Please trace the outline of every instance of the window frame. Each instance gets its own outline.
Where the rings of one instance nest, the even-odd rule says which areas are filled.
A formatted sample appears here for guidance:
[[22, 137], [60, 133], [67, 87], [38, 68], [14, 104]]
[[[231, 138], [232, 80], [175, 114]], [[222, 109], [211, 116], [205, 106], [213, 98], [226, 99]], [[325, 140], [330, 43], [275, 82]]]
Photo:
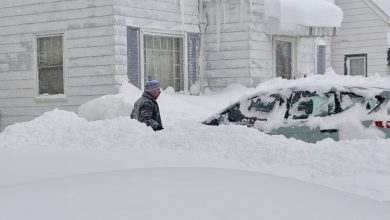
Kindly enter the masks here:
[[[35, 82], [35, 98], [34, 96], [35, 101], [39, 102], [40, 101], [65, 101], [67, 100], [66, 93], [66, 83], [67, 85], [66, 78], [66, 63], [65, 38], [66, 40], [65, 35], [62, 31], [61, 33], [47, 33], [35, 34], [34, 37], [34, 60]], [[39, 94], [39, 77], [38, 56], [38, 39], [40, 38], [51, 37], [60, 37], [58, 36], [62, 37], [62, 63], [63, 93], [61, 94], [57, 94], [49, 95]]]
[[[367, 68], [368, 70], [367, 63], [367, 54], [347, 54], [349, 55], [345, 55], [344, 60], [344, 75], [357, 76], [363, 76], [367, 77]], [[349, 71], [350, 67], [350, 65], [348, 65], [348, 60], [351, 59], [358, 59], [360, 58], [364, 58], [364, 65], [363, 70], [364, 68], [364, 74], [362, 75], [351, 75]]]
[[144, 89], [145, 79], [145, 70], [144, 63], [145, 65], [144, 50], [144, 35], [155, 36], [167, 37], [182, 38], [183, 44], [183, 81], [184, 85], [183, 86], [184, 92], [188, 92], [189, 91], [188, 80], [188, 50], [187, 33], [185, 33], [177, 31], [166, 31], [151, 29], [146, 29], [146, 28], [140, 30], [140, 68], [141, 74], [140, 78], [141, 82], [141, 88]]
[[297, 57], [296, 53], [297, 53], [297, 42], [296, 38], [292, 37], [278, 36], [273, 36], [272, 43], [273, 63], [273, 74], [274, 78], [278, 77], [276, 73], [276, 41], [281, 41], [290, 42], [291, 44], [291, 69], [292, 67], [291, 78], [289, 79], [294, 79], [294, 78], [296, 74], [296, 69], [297, 63], [296, 61]]

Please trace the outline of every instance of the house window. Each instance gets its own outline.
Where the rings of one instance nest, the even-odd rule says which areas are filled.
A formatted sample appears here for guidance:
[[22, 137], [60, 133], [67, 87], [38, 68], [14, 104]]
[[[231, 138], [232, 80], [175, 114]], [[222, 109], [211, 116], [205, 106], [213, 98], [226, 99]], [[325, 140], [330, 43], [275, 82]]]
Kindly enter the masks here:
[[352, 55], [346, 55], [345, 58], [345, 74], [348, 75], [358, 75], [367, 76], [367, 54], [356, 54]]
[[281, 77], [287, 79], [291, 79], [293, 75], [294, 61], [294, 55], [293, 57], [294, 49], [294, 40], [289, 38], [275, 38], [274, 41], [274, 63], [275, 73], [276, 77]]
[[37, 61], [38, 75], [39, 91], [39, 95], [44, 94], [54, 95], [57, 94], [63, 94], [64, 92], [63, 62], [63, 36], [43, 36], [37, 38]]
[[167, 88], [168, 86], [173, 87], [175, 91], [180, 91], [184, 90], [184, 79], [183, 56], [183, 37], [166, 36], [148, 35], [144, 35], [143, 39], [144, 41], [144, 70], [145, 78], [149, 75], [151, 75], [160, 82], [163, 89]]
[[317, 49], [317, 74], [325, 74], [326, 68], [326, 46], [324, 45], [319, 45]]

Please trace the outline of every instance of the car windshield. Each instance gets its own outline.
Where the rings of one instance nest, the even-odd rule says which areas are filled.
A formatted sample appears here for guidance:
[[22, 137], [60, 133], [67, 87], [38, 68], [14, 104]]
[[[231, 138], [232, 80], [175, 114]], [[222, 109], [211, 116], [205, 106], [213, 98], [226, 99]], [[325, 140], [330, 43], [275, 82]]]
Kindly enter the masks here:
[[257, 121], [263, 121], [267, 120], [268, 113], [272, 112], [276, 104], [279, 106], [283, 104], [284, 102], [282, 98], [279, 94], [274, 94], [270, 95], [260, 94], [248, 99], [243, 100], [229, 107], [228, 109], [221, 113], [219, 119], [210, 121], [206, 124], [217, 125], [221, 123], [226, 123], [227, 121], [245, 125], [251, 126]]

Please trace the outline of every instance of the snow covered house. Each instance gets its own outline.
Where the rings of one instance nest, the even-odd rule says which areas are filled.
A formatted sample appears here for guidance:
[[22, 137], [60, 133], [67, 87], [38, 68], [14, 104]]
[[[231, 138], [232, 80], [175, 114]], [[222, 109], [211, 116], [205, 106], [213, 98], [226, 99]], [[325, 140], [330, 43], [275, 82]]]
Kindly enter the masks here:
[[[171, 75], [163, 75], [158, 78], [165, 86], [169, 85], [178, 90], [186, 90], [188, 72], [195, 72], [194, 68], [187, 70], [188, 61], [197, 62], [193, 51], [199, 31], [198, 0], [2, 0], [0, 4], [0, 131], [6, 126], [15, 122], [29, 120], [47, 111], [55, 108], [76, 111], [79, 105], [102, 95], [116, 93], [118, 86], [129, 76], [131, 83], [142, 87], [143, 77], [140, 72], [159, 74], [167, 72]], [[169, 63], [163, 66], [158, 63]]]
[[202, 88], [218, 89], [232, 83], [239, 83], [248, 86], [256, 86], [261, 82], [276, 77], [280, 77], [289, 79], [296, 78], [315, 73], [324, 73], [327, 67], [330, 67], [330, 37], [335, 35], [336, 27], [340, 27], [343, 14], [341, 9], [333, 4], [333, 0], [206, 0], [204, 4], [204, 17], [200, 25], [205, 44], [201, 46], [201, 54], [204, 54], [203, 59], [204, 64], [199, 78], [204, 78]]
[[142, 88], [147, 75], [151, 74], [161, 82], [164, 88], [170, 86], [176, 91], [182, 91], [197, 94], [207, 89], [217, 90], [232, 83], [238, 83], [248, 86], [254, 86], [262, 81], [276, 77], [291, 78], [300, 77], [314, 72], [323, 73], [330, 64], [330, 38], [341, 23], [342, 11], [328, 0], [2, 0], [0, 7], [0, 131], [6, 126], [15, 122], [30, 120], [46, 111], [56, 108], [77, 111], [78, 106], [101, 95], [116, 93], [120, 84], [128, 80], [133, 84]]
[[338, 35], [332, 38], [332, 54], [331, 58], [332, 66], [338, 74], [358, 75], [369, 76], [378, 73], [383, 76], [389, 75], [390, 53], [390, 0], [335, 0], [335, 4], [339, 6], [344, 12], [344, 18], [341, 27], [339, 28]]

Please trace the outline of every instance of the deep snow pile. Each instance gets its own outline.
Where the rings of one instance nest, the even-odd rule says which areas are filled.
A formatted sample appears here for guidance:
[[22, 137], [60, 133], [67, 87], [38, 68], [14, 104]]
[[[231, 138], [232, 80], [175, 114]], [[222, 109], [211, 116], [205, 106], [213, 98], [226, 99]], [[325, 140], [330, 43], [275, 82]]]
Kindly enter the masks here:
[[150, 220], [217, 220], [257, 219], [278, 220], [284, 219], [295, 220], [350, 220], [354, 219], [365, 220], [388, 220], [390, 216], [390, 210], [387, 204], [315, 185], [286, 178], [258, 173], [222, 169], [200, 168], [156, 168], [152, 169], [134, 169], [74, 176], [18, 185], [4, 188], [0, 188], [0, 207], [1, 219], [10, 220], [24, 220], [28, 219], [51, 220], [89, 220], [104, 219], [127, 220], [131, 219]]
[[[128, 117], [132, 104], [139, 96], [141, 91], [131, 85], [125, 84], [118, 95], [105, 96], [87, 103], [80, 108], [80, 114], [90, 120], [88, 120], [74, 113], [58, 110], [50, 111], [29, 122], [20, 123], [7, 127], [0, 135], [0, 186], [4, 186], [42, 179], [85, 173], [135, 168], [166, 167], [214, 167], [257, 171], [290, 177], [327, 186], [380, 200], [390, 200], [390, 139], [380, 139], [349, 140], [336, 142], [328, 139], [314, 144], [310, 144], [280, 136], [270, 136], [253, 129], [242, 126], [206, 126], [199, 122], [206, 117], [236, 100], [243, 95], [253, 93], [254, 89], [249, 89], [239, 86], [232, 86], [222, 92], [200, 96], [162, 93], [159, 102], [165, 129], [159, 132], [154, 132], [149, 128]], [[315, 77], [306, 79], [316, 81]]]

